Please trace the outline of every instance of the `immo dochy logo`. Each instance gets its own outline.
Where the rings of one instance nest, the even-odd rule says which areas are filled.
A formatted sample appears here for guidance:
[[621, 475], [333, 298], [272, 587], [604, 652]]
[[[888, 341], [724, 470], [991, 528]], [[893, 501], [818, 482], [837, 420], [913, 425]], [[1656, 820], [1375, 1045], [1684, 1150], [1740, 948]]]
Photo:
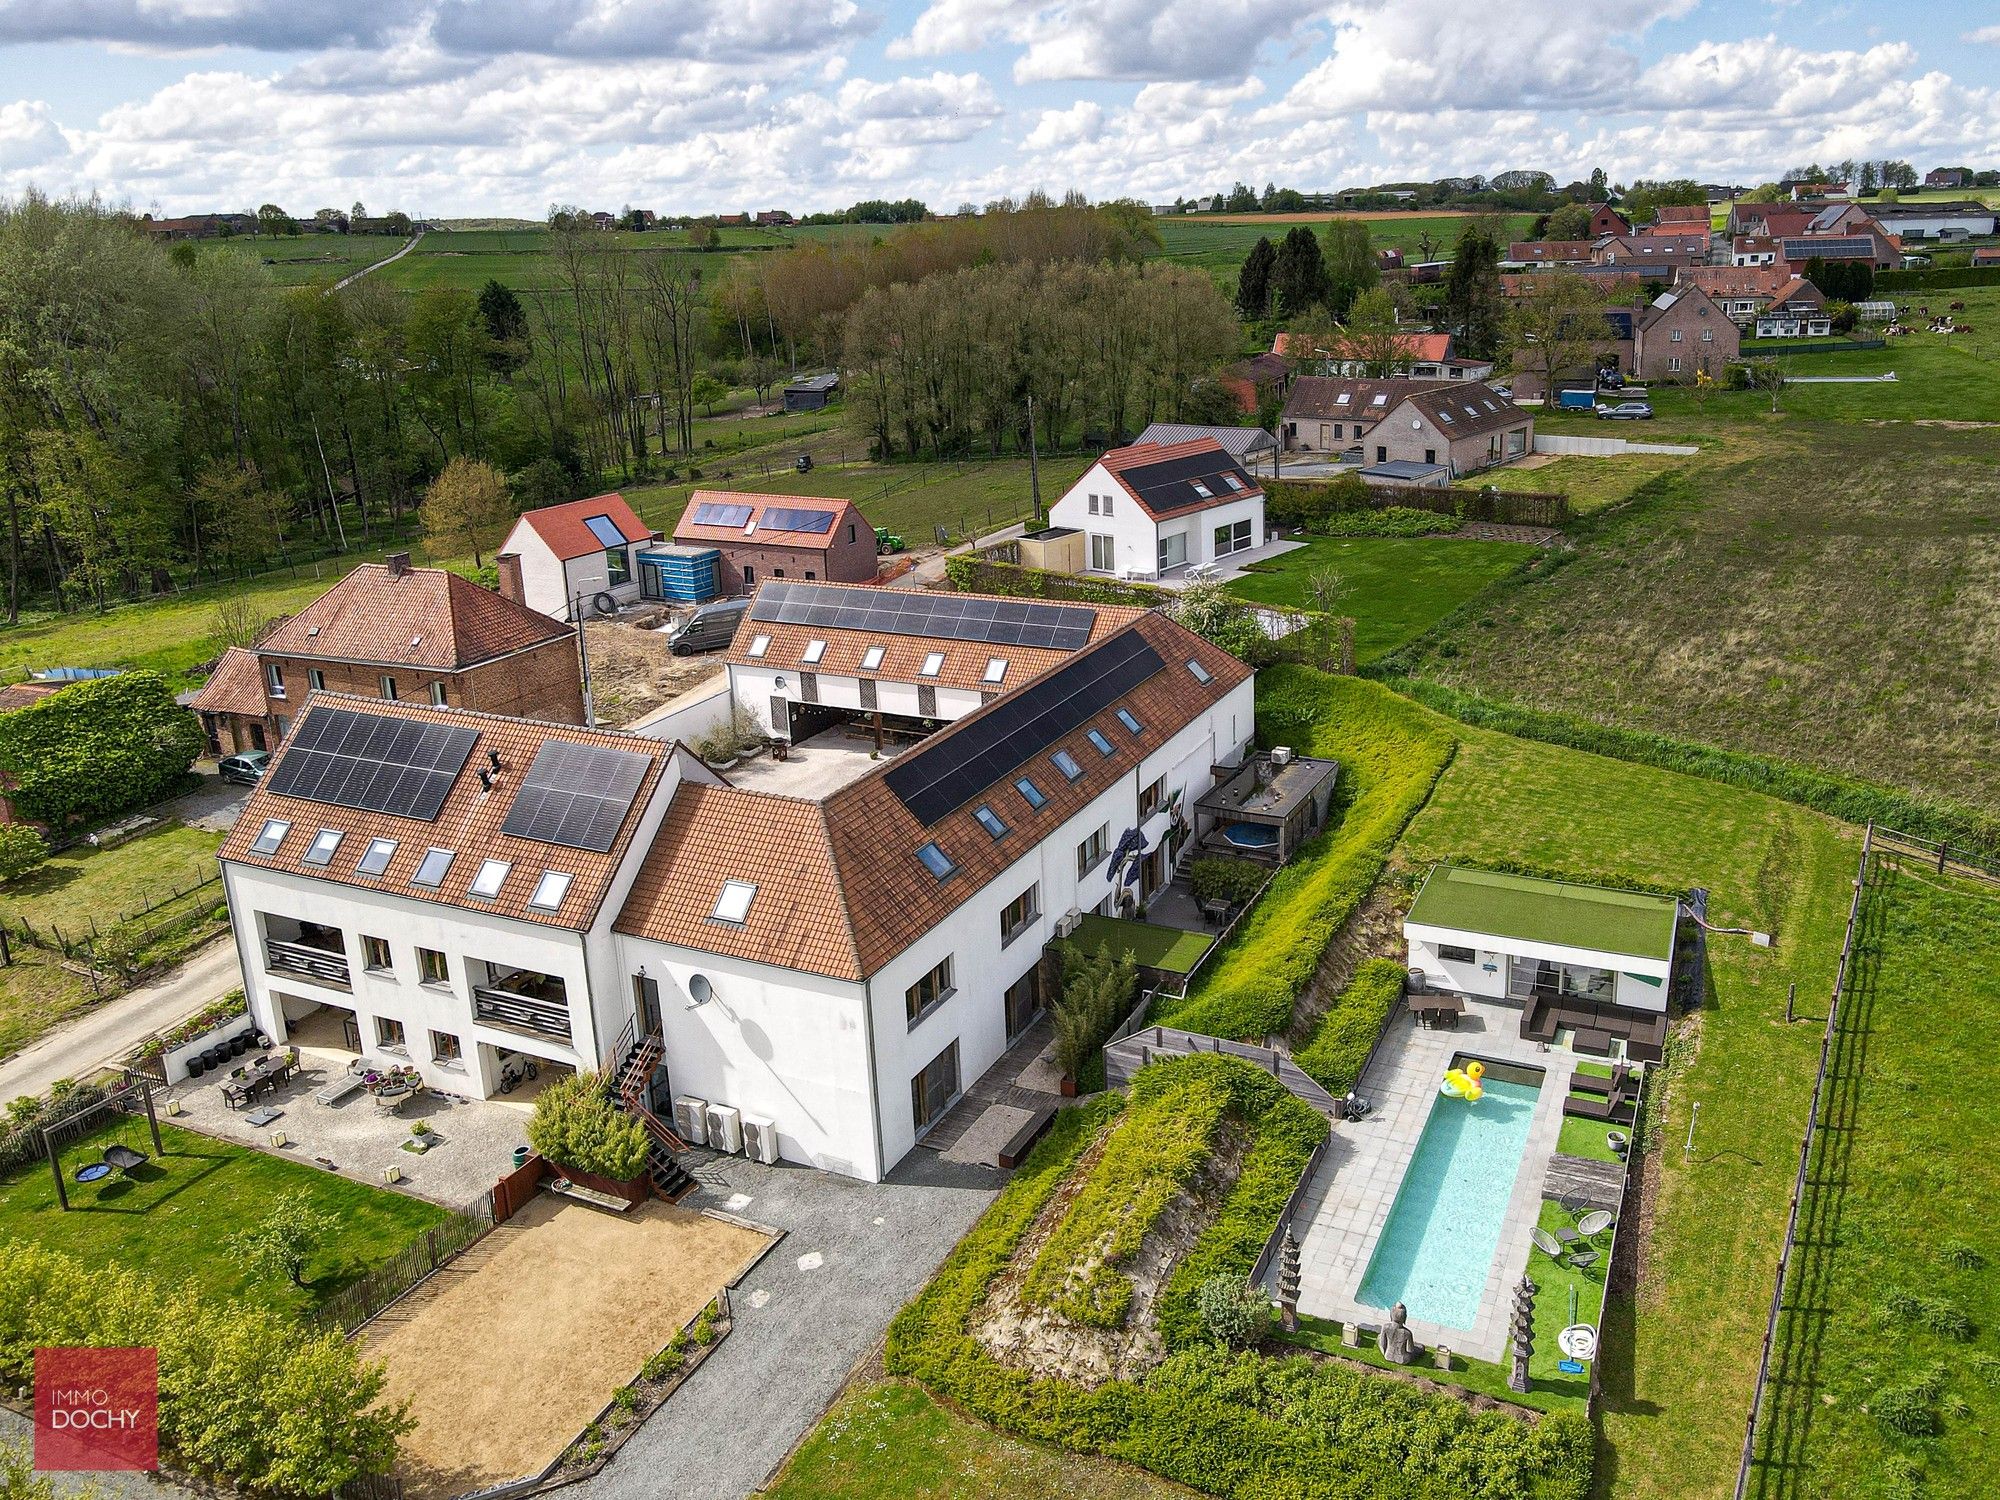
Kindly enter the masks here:
[[152, 1470], [158, 1467], [158, 1392], [157, 1351], [152, 1348], [42, 1347], [34, 1355], [35, 1398], [34, 1467], [40, 1470]]

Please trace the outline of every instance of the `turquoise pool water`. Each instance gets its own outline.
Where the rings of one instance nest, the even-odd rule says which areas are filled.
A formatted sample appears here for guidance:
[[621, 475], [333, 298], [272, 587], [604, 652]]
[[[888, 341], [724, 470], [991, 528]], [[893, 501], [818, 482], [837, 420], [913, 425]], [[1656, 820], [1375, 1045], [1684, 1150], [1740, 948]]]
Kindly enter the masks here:
[[1401, 1301], [1412, 1318], [1468, 1332], [1474, 1325], [1524, 1151], [1540, 1085], [1493, 1078], [1490, 1073], [1477, 1103], [1440, 1095], [1434, 1103], [1356, 1297], [1362, 1305], [1386, 1310]]

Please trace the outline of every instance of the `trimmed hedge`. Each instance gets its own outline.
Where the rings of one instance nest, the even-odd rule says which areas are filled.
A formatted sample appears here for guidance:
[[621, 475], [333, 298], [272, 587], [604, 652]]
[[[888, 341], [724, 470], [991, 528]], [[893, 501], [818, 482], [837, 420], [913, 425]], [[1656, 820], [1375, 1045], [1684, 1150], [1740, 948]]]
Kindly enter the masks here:
[[1293, 1061], [1330, 1092], [1339, 1096], [1354, 1088], [1391, 1011], [1402, 998], [1405, 968], [1392, 958], [1374, 958], [1360, 964], [1352, 980], [1320, 1019], [1309, 1043], [1295, 1054]]
[[1312, 977], [1328, 944], [1372, 888], [1395, 842], [1450, 760], [1457, 741], [1432, 717], [1378, 684], [1332, 676], [1305, 667], [1279, 666], [1261, 673], [1257, 708], [1258, 736], [1263, 744], [1288, 744], [1306, 754], [1337, 759], [1341, 765], [1334, 798], [1337, 818], [1276, 876], [1259, 902], [1184, 998], [1161, 997], [1152, 1019], [1189, 1031], [1232, 1039], [1259, 1041], [1289, 1026], [1296, 996]]
[[1061, 1112], [1049, 1133], [920, 1294], [897, 1315], [889, 1330], [883, 1363], [890, 1373], [915, 1378], [985, 1422], [1007, 1432], [1081, 1452], [1106, 1454], [1228, 1500], [1583, 1500], [1590, 1487], [1594, 1439], [1588, 1422], [1576, 1415], [1548, 1416], [1533, 1426], [1331, 1362], [1226, 1351], [1212, 1344], [1178, 1351], [1139, 1381], [1113, 1380], [1092, 1388], [1000, 1364], [969, 1331], [990, 1284], [1004, 1273], [1019, 1241], [1098, 1131], [1123, 1105], [1115, 1094]]
[[1872, 821], [1919, 837], [1948, 842], [1965, 851], [2000, 857], [2000, 818], [1940, 799], [1925, 798], [1787, 762], [1675, 739], [1664, 735], [1607, 726], [1565, 713], [1497, 702], [1422, 679], [1385, 675], [1380, 681], [1426, 707], [1470, 725], [1715, 781], [1796, 803], [1857, 825]]
[[204, 741], [195, 713], [177, 704], [165, 678], [153, 671], [133, 671], [112, 677], [76, 682], [27, 707], [0, 716], [0, 772], [14, 784], [10, 796], [19, 815], [57, 829], [101, 821], [160, 800], [180, 789]]

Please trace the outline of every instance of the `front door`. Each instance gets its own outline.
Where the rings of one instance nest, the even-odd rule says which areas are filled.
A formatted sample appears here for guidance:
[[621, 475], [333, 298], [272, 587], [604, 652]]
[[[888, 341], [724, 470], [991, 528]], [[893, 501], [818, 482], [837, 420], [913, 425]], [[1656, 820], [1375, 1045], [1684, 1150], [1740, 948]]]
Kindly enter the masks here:
[[771, 720], [773, 736], [779, 738], [789, 738], [790, 727], [789, 700], [781, 695], [774, 695], [771, 699]]
[[267, 749], [265, 729], [262, 723], [252, 723], [249, 727], [249, 735], [252, 749], [262, 751]]
[[659, 1000], [659, 988], [656, 980], [643, 974], [634, 976], [633, 984], [635, 1013], [635, 1032], [641, 1039], [661, 1034], [662, 1028]]

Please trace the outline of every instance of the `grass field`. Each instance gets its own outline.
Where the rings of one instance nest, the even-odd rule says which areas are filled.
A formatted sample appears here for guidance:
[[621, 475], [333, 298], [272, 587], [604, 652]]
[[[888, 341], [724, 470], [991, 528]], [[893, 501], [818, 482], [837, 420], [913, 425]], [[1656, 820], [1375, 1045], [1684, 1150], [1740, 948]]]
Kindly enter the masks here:
[[1493, 487], [1505, 492], [1559, 492], [1568, 496], [1575, 513], [1586, 515], [1628, 499], [1646, 481], [1686, 463], [1683, 458], [1668, 455], [1630, 454], [1613, 456], [1563, 456], [1534, 467], [1510, 465], [1458, 479], [1453, 488], [1475, 491]]
[[247, 255], [263, 264], [281, 285], [326, 285], [393, 254], [407, 242], [406, 237], [393, 235], [311, 235], [271, 237], [236, 237], [225, 240], [197, 242], [205, 252], [226, 251]]
[[2000, 1430], [2000, 1231], [1989, 1208], [2000, 1200], [2000, 1164], [1990, 1147], [2000, 1128], [2000, 1097], [1967, 1076], [1993, 1048], [1992, 1006], [1966, 1001], [1989, 992], [2000, 961], [2000, 889], [1939, 878], [1923, 865], [1877, 860], [1864, 910], [1859, 962], [1846, 1001], [1801, 1222], [1801, 1240], [1773, 1362], [1777, 1377], [1750, 1493], [1764, 1500], [1803, 1494], [1972, 1496], [1992, 1493], [1995, 1432]]
[[11, 1056], [60, 1023], [87, 1009], [96, 997], [88, 982], [62, 968], [56, 956], [17, 942], [10, 965], [0, 967], [0, 1059]]
[[[1241, 265], [1259, 238], [1281, 239], [1293, 224], [1304, 223], [1318, 229], [1336, 218], [1355, 218], [1366, 224], [1374, 249], [1398, 248], [1413, 259], [1418, 253], [1418, 239], [1427, 232], [1440, 255], [1456, 239], [1470, 213], [1390, 213], [1355, 215], [1325, 213], [1213, 216], [1164, 216], [1154, 221], [1162, 240], [1162, 258], [1207, 270], [1225, 289], [1233, 291]], [[1504, 215], [1509, 236], [1525, 236], [1534, 215]]]
[[763, 1494], [773, 1500], [955, 1500], [976, 1495], [983, 1500], [1160, 1500], [1197, 1493], [1128, 1465], [1072, 1455], [1000, 1434], [936, 1401], [919, 1386], [903, 1381], [876, 1381], [859, 1385], [840, 1398]]
[[[0, 1182], [0, 1238], [23, 1237], [94, 1267], [116, 1265], [152, 1276], [164, 1286], [191, 1285], [206, 1293], [300, 1311], [341, 1289], [446, 1216], [429, 1203], [161, 1123], [164, 1153], [130, 1175], [70, 1187], [71, 1211], [60, 1209], [47, 1165], [39, 1163]], [[338, 1216], [339, 1232], [307, 1264], [304, 1290], [253, 1273], [226, 1243], [231, 1235], [259, 1224], [277, 1197], [304, 1191], [318, 1208]], [[64, 1166], [70, 1174], [116, 1139], [154, 1157], [144, 1119], [126, 1118], [65, 1149]]]
[[123, 918], [216, 874], [215, 854], [224, 835], [179, 823], [169, 823], [113, 848], [100, 850], [83, 843], [50, 858], [44, 865], [6, 886], [8, 916], [43, 929], [56, 925], [69, 937], [87, 936], [94, 925], [106, 931]]
[[1367, 664], [1410, 641], [1465, 602], [1513, 571], [1536, 551], [1531, 545], [1444, 538], [1362, 538], [1315, 538], [1303, 548], [1253, 566], [1251, 571], [1229, 583], [1229, 591], [1243, 598], [1284, 607], [1309, 607], [1307, 576], [1320, 568], [1334, 568], [1349, 588], [1338, 607], [1356, 620], [1356, 660]]

